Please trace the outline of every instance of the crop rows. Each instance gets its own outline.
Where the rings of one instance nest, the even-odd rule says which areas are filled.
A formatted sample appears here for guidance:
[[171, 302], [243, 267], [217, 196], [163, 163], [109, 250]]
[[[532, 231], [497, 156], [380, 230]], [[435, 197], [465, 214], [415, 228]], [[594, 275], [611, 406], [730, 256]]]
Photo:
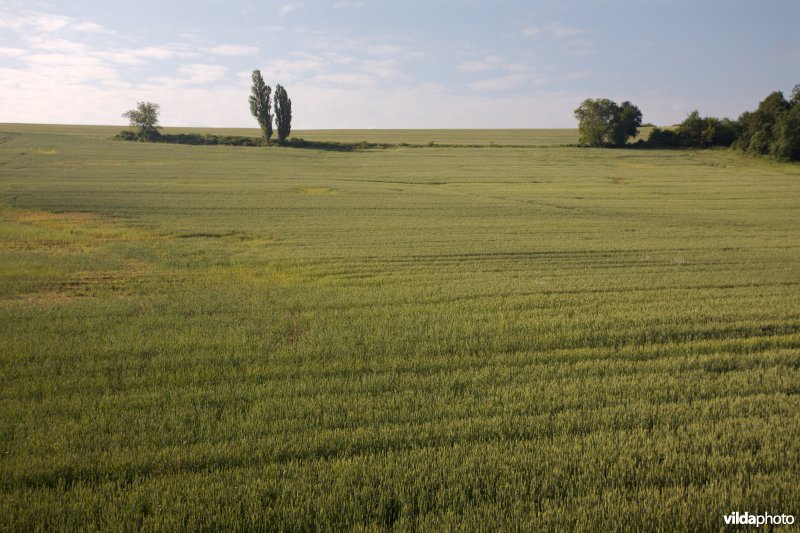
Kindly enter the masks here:
[[796, 513], [800, 495], [800, 261], [800, 174], [796, 167], [748, 159], [731, 152], [589, 150], [565, 147], [403, 148], [344, 153], [304, 150], [174, 146], [113, 142], [91, 130], [56, 133], [17, 127], [0, 146], [0, 514], [2, 529], [431, 529], [720, 529], [723, 515], [733, 511]]

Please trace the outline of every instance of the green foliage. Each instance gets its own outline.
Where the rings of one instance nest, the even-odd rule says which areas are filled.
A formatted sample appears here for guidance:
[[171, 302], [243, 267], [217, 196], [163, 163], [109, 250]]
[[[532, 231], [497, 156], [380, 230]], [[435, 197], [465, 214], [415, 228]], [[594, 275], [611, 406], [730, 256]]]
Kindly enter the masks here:
[[284, 87], [278, 84], [275, 90], [275, 117], [279, 140], [282, 143], [287, 140], [291, 131], [292, 110], [291, 105], [292, 104]]
[[618, 106], [612, 101], [608, 99], [586, 99], [581, 104], [574, 112], [575, 117], [579, 120], [579, 142], [582, 144], [595, 147], [604, 146], [611, 142], [613, 133], [613, 122], [617, 114]]
[[624, 101], [618, 108], [613, 121], [612, 137], [613, 145], [617, 147], [621, 147], [627, 144], [629, 138], [637, 137], [638, 129], [642, 123], [642, 113], [637, 106], [628, 101]]
[[136, 108], [130, 110], [122, 114], [122, 117], [129, 119], [131, 127], [139, 128], [137, 135], [139, 140], [155, 140], [159, 135], [159, 130], [161, 127], [159, 124], [159, 114], [160, 108], [159, 104], [151, 102], [138, 102]]
[[[184, 133], [173, 134], [163, 133], [153, 140], [156, 142], [174, 144], [199, 145], [215, 145], [238, 146], [263, 146], [263, 140], [258, 138], [243, 136]], [[115, 137], [120, 140], [136, 140], [137, 136], [129, 131], [122, 131]]]
[[796, 84], [793, 89], [790, 99], [790, 105], [793, 107], [800, 103], [800, 84]]
[[128, 130], [124, 130], [120, 132], [114, 137], [120, 140], [135, 141], [139, 139], [139, 135], [132, 131]]
[[793, 99], [793, 104], [791, 110], [783, 115], [777, 124], [778, 130], [778, 135], [772, 152], [779, 160], [796, 161], [800, 161], [800, 99], [797, 94]]
[[687, 145], [685, 138], [680, 135], [676, 130], [666, 129], [655, 127], [651, 131], [647, 141], [640, 145], [655, 148], [673, 148], [686, 147]]
[[626, 101], [621, 106], [608, 99], [585, 99], [574, 112], [575, 116], [579, 121], [579, 142], [585, 145], [598, 147], [610, 145], [618, 147], [624, 146], [630, 138], [636, 136], [642, 120], [642, 113], [636, 106]]
[[[678, 145], [688, 147], [729, 146], [736, 141], [739, 128], [737, 124], [729, 119], [720, 119], [712, 117], [702, 117], [696, 109], [689, 114], [685, 120], [678, 126], [675, 132], [678, 138]], [[654, 138], [652, 144], [658, 147], [660, 139]]]
[[271, 112], [271, 87], [266, 85], [259, 69], [252, 72], [252, 83], [251, 94], [249, 101], [251, 114], [255, 117], [262, 130], [266, 144], [269, 145], [273, 130], [272, 125], [273, 116]]
[[0, 509], [3, 529], [15, 530], [495, 531], [716, 531], [731, 509], [789, 512], [800, 498], [800, 313], [797, 305], [800, 190], [796, 167], [751, 159], [733, 151], [587, 151], [569, 146], [576, 132], [382, 132], [310, 132], [311, 142], [436, 142], [436, 146], [362, 151], [268, 150], [114, 142], [93, 129], [4, 125], [0, 150]]
[[770, 155], [781, 160], [795, 161], [800, 160], [800, 140], [797, 129], [797, 109], [800, 104], [800, 84], [793, 91], [792, 98], [788, 102], [780, 91], [775, 91], [761, 102], [755, 111], [743, 113], [739, 119], [741, 134], [736, 143], [737, 147], [747, 152], [759, 155]]
[[677, 132], [686, 142], [690, 146], [704, 147], [708, 145], [708, 137], [709, 131], [707, 131], [706, 120], [702, 118], [697, 110], [689, 114], [685, 120], [677, 127]]

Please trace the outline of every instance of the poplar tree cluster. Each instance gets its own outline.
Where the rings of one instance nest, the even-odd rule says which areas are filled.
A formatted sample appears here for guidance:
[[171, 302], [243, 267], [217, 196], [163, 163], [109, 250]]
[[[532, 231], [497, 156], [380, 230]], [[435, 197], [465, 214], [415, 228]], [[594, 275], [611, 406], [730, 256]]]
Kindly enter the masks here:
[[252, 86], [249, 100], [251, 113], [256, 118], [263, 133], [266, 145], [270, 145], [273, 132], [273, 117], [277, 131], [279, 143], [285, 143], [291, 131], [291, 122], [292, 118], [291, 101], [285, 88], [279, 84], [275, 87], [274, 100], [274, 116], [272, 112], [272, 88], [265, 83], [260, 70], [254, 70], [252, 74]]

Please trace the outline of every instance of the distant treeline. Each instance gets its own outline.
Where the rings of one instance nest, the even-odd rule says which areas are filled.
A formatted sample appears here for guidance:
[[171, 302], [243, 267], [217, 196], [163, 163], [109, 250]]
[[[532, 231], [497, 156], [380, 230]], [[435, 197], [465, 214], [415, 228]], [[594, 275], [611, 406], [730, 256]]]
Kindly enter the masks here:
[[[439, 143], [432, 141], [425, 143], [380, 143], [364, 141], [345, 142], [329, 141], [314, 141], [296, 137], [275, 141], [272, 145], [285, 147], [347, 152], [352, 151], [397, 148], [519, 148], [520, 145], [492, 144], [467, 144]], [[145, 136], [139, 133], [129, 130], [123, 130], [114, 137], [120, 140], [159, 143], [194, 145], [214, 145], [255, 147], [267, 145], [264, 137], [238, 136], [229, 136], [194, 133], [167, 134], [156, 131]]]
[[736, 121], [726, 118], [702, 117], [697, 110], [689, 114], [687, 118], [673, 129], [653, 128], [647, 141], [637, 143], [652, 147], [695, 147], [730, 146], [752, 154], [770, 156], [782, 161], [800, 161], [800, 84], [795, 86], [790, 99], [786, 99], [781, 91], [775, 91], [760, 102], [756, 110], [744, 112]]
[[240, 146], [264, 146], [264, 140], [257, 137], [239, 136], [225, 136], [206, 134], [199, 134], [195, 133], [189, 134], [166, 134], [158, 132], [148, 135], [145, 140], [140, 133], [128, 130], [124, 130], [116, 136], [117, 139], [131, 141], [143, 141], [176, 144], [199, 145], [217, 145]]
[[800, 161], [800, 84], [795, 86], [790, 99], [785, 99], [781, 91], [775, 91], [761, 101], [755, 111], [743, 113], [736, 121], [726, 118], [704, 117], [696, 110], [689, 114], [684, 121], [672, 128], [653, 128], [647, 139], [630, 144], [627, 140], [636, 135], [641, 123], [642, 114], [636, 106], [627, 101], [620, 105], [608, 99], [586, 99], [574, 113], [579, 120], [580, 143], [587, 146], [604, 147], [681, 148], [702, 148], [716, 146], [733, 147], [752, 154], [768, 156], [784, 161]]
[[[141, 134], [130, 130], [123, 130], [115, 138], [128, 141], [144, 141], [158, 143], [194, 145], [209, 145], [246, 146], [250, 147], [265, 146], [266, 142], [264, 138], [245, 136], [229, 136], [193, 133], [168, 134], [156, 132], [143, 138]], [[365, 141], [356, 142], [310, 141], [294, 137], [289, 139], [279, 140], [274, 144], [287, 147], [337, 151], [347, 151], [390, 148], [397, 145], [385, 143], [373, 143]], [[411, 146], [406, 143], [398, 146]]]

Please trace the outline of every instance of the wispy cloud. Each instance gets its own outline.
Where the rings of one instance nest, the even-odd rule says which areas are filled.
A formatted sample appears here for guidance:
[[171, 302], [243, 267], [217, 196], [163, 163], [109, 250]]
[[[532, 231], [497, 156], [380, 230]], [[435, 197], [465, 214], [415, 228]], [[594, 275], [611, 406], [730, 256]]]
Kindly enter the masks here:
[[281, 17], [285, 16], [289, 13], [298, 9], [299, 5], [300, 4], [292, 2], [284, 5], [280, 8], [279, 13]]
[[389, 44], [373, 44], [366, 47], [366, 52], [371, 55], [394, 55], [402, 53], [406, 50], [405, 47], [397, 45]]
[[463, 72], [479, 72], [495, 68], [503, 62], [502, 58], [498, 56], [489, 56], [480, 59], [463, 61], [457, 68]]
[[0, 10], [0, 27], [17, 31], [32, 32], [50, 34], [66, 31], [77, 33], [102, 34], [113, 34], [116, 33], [92, 21], [75, 19], [71, 17], [33, 11], [22, 11]]
[[282, 84], [321, 74], [328, 70], [328, 62], [325, 58], [310, 54], [300, 52], [296, 52], [286, 59], [278, 59], [269, 61], [264, 64], [262, 70], [269, 73], [270, 78]]
[[179, 68], [178, 72], [182, 77], [183, 82], [191, 84], [205, 84], [219, 81], [225, 79], [227, 72], [227, 68], [219, 65], [203, 64], [193, 64], [189, 65], [185, 65]]
[[179, 58], [188, 59], [200, 57], [202, 55], [199, 51], [181, 43], [166, 43], [156, 46], [150, 46], [142, 48], [124, 49], [117, 49], [107, 52], [109, 58], [121, 63], [134, 64], [141, 64], [149, 60], [165, 60]]
[[359, 1], [340, 1], [335, 3], [334, 4], [334, 8], [339, 9], [343, 9], [358, 8], [363, 7], [366, 3]]
[[377, 85], [378, 81], [376, 78], [364, 73], [353, 72], [349, 73], [333, 73], [319, 74], [313, 78], [313, 83], [326, 87], [342, 87], [363, 88]]
[[362, 63], [362, 67], [365, 72], [374, 76], [382, 80], [396, 80], [404, 78], [404, 77], [399, 69], [396, 61], [389, 59], [385, 59], [383, 60], [367, 60]]
[[469, 84], [470, 89], [477, 91], [503, 91], [513, 89], [524, 85], [533, 86], [541, 85], [546, 82], [546, 79], [533, 73], [515, 73], [476, 81]]
[[260, 48], [253, 46], [225, 44], [221, 44], [208, 48], [207, 51], [213, 55], [228, 56], [246, 56], [258, 54]]
[[573, 55], [587, 55], [595, 53], [598, 51], [596, 44], [592, 41], [588, 39], [572, 39], [567, 44], [566, 53]]
[[9, 10], [2, 10], [0, 13], [0, 28], [5, 28], [17, 31], [26, 30], [32, 30], [40, 32], [55, 32], [64, 29], [71, 23], [72, 19], [64, 16], [28, 11], [16, 12]]
[[533, 37], [541, 35], [549, 35], [558, 38], [568, 38], [588, 34], [589, 31], [581, 28], [565, 25], [558, 23], [550, 23], [542, 27], [534, 26], [523, 29], [522, 34], [528, 37]]
[[588, 31], [583, 29], [559, 24], [552, 24], [548, 26], [547, 31], [553, 35], [560, 38], [568, 37], [572, 37], [588, 33]]
[[0, 57], [17, 58], [22, 57], [26, 55], [26, 51], [23, 49], [7, 47], [0, 47]]

